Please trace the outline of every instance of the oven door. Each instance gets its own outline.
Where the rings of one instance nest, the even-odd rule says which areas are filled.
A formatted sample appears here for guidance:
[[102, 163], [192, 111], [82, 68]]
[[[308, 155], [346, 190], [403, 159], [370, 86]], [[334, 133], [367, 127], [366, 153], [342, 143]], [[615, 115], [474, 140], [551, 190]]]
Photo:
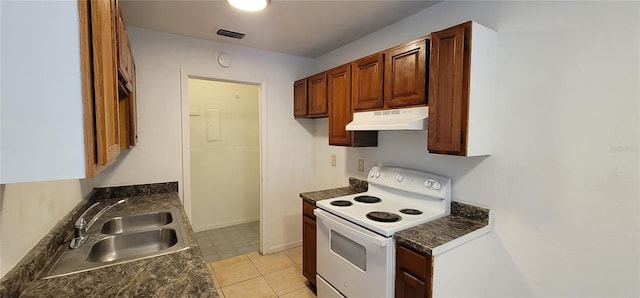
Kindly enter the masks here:
[[[393, 238], [385, 237], [354, 224], [321, 209], [317, 208], [314, 212], [317, 218], [317, 274], [332, 287], [343, 295], [350, 298], [365, 297], [393, 297], [393, 268], [395, 264]], [[318, 298], [334, 297], [334, 293], [326, 292], [327, 287], [318, 287]]]

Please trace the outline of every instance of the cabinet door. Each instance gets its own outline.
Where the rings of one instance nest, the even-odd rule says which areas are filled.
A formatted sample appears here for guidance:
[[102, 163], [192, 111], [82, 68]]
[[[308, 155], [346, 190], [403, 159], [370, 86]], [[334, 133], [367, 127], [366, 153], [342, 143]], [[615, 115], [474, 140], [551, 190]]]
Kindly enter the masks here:
[[351, 99], [351, 65], [347, 64], [333, 69], [329, 71], [327, 77], [329, 109], [329, 145], [352, 145], [352, 133], [347, 131], [345, 127], [352, 120]]
[[376, 54], [374, 55], [357, 60], [352, 63], [352, 97], [353, 109], [358, 111], [384, 108], [383, 82], [384, 80], [384, 54]]
[[130, 81], [130, 55], [128, 38], [125, 25], [123, 20], [122, 13], [120, 8], [118, 8], [117, 24], [118, 56], [118, 70], [119, 74], [126, 82]]
[[327, 98], [327, 74], [328, 73], [324, 72], [313, 76], [308, 79], [308, 116], [326, 116], [328, 111]]
[[466, 130], [468, 106], [468, 69], [464, 69], [468, 62], [468, 53], [465, 48], [466, 33], [469, 23], [432, 33], [432, 46], [430, 60], [429, 96], [428, 143], [428, 151], [440, 153], [466, 155], [466, 147], [464, 135]]
[[118, 115], [119, 110], [118, 99], [117, 74], [116, 39], [116, 23], [115, 4], [113, 0], [106, 1], [92, 0], [90, 3], [93, 58], [94, 89], [96, 134], [96, 148], [97, 164], [100, 166], [112, 163], [120, 153]]
[[384, 88], [386, 105], [391, 108], [416, 105], [423, 105], [427, 103], [427, 99], [425, 95], [426, 81], [426, 58], [428, 55], [427, 40], [420, 40], [411, 43], [393, 48], [387, 51], [385, 58], [385, 84]]
[[395, 287], [395, 298], [425, 298], [427, 292], [425, 283], [406, 272], [401, 270], [396, 270]]
[[431, 297], [432, 279], [432, 256], [423, 254], [401, 245], [396, 245], [396, 262], [395, 293], [396, 297]]
[[303, 274], [307, 280], [315, 286], [316, 286], [316, 221], [308, 217], [303, 215], [303, 259]]
[[307, 117], [307, 79], [302, 79], [294, 82], [294, 117]]

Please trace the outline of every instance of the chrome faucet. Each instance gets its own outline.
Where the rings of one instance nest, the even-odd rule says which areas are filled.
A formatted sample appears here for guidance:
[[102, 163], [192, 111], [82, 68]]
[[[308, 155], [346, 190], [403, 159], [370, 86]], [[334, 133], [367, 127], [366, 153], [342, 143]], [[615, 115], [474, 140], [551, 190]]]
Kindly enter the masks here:
[[82, 246], [88, 237], [87, 230], [94, 224], [97, 219], [110, 209], [115, 206], [119, 204], [127, 202], [127, 197], [114, 203], [106, 207], [101, 210], [87, 223], [85, 217], [89, 211], [101, 203], [97, 202], [92, 205], [80, 215], [80, 217], [76, 220], [74, 230], [74, 237], [70, 243], [69, 247], [72, 249], [76, 249]]

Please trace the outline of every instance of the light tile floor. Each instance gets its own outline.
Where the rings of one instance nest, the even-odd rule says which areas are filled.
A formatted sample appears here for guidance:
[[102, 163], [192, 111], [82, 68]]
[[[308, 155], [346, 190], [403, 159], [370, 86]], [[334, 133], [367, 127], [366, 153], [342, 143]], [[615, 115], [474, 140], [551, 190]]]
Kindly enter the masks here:
[[259, 221], [249, 223], [195, 233], [197, 241], [200, 245], [204, 259], [207, 263], [236, 256], [259, 251]]
[[209, 263], [207, 265], [220, 298], [280, 297], [287, 298], [315, 298], [316, 296], [307, 285], [302, 273], [302, 251], [301, 246], [284, 251], [264, 256], [256, 252], [246, 254]]

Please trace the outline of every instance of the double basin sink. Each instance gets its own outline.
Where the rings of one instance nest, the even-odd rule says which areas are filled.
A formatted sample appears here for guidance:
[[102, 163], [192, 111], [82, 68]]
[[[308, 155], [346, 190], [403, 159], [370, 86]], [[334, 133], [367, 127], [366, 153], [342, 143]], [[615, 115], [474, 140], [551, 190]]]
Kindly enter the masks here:
[[180, 210], [173, 208], [166, 210], [120, 216], [106, 217], [97, 221], [88, 231], [89, 238], [82, 246], [76, 249], [70, 249], [67, 244], [59, 253], [56, 260], [52, 262], [46, 270], [43, 278], [50, 278], [72, 274], [123, 263], [168, 254], [184, 250], [190, 247], [184, 237], [184, 224], [182, 223]]

